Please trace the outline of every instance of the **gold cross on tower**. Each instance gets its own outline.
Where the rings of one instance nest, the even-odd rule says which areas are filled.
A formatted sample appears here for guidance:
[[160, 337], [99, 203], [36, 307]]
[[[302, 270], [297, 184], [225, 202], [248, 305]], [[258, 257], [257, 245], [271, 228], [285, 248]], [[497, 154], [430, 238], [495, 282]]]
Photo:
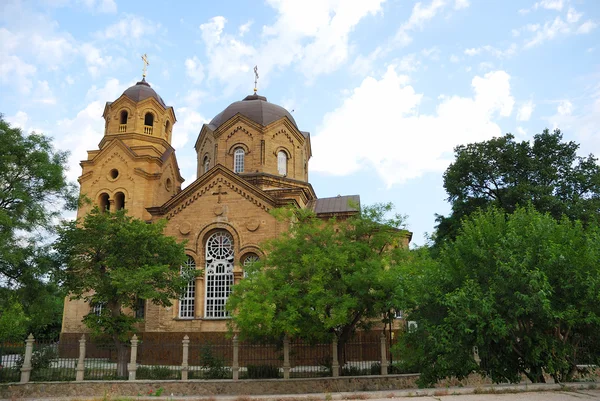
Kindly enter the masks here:
[[213, 193], [212, 195], [218, 195], [218, 199], [217, 203], [221, 203], [221, 195], [223, 195], [227, 194], [227, 192], [222, 190], [222, 185], [219, 185], [218, 187], [218, 191]]
[[140, 57], [142, 58], [144, 64], [143, 71], [143, 78], [147, 77], [146, 76], [146, 68], [149, 64], [146, 53]]
[[258, 73], [258, 69], [256, 65], [255, 64], [254, 71], [255, 76], [254, 87], [254, 93], [256, 96], [257, 92], [257, 82], [259, 77]]

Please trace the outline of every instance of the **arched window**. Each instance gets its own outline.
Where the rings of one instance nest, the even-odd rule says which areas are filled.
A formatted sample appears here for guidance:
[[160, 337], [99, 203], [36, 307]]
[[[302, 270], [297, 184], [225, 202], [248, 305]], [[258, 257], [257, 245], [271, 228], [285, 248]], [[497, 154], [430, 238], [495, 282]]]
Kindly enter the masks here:
[[[195, 277], [190, 279], [179, 301], [179, 318], [195, 318]], [[186, 262], [181, 268], [181, 274], [183, 275], [187, 273], [196, 269], [196, 265], [193, 257], [189, 256]]]
[[205, 156], [203, 162], [203, 169], [204, 169], [203, 173], [206, 173], [209, 169], [210, 161], [208, 156]]
[[153, 126], [153, 123], [154, 117], [152, 113], [149, 112], [145, 114], [144, 123], [147, 126]]
[[110, 207], [109, 196], [107, 193], [102, 193], [99, 198], [99, 203], [100, 211], [102, 212], [106, 211], [110, 211]]
[[121, 192], [119, 192], [115, 194], [115, 210], [121, 210], [125, 208], [125, 195]]
[[277, 157], [278, 165], [278, 173], [281, 175], [286, 176], [287, 174], [287, 154], [282, 150], [281, 149], [278, 153]]
[[225, 308], [225, 305], [233, 284], [234, 245], [232, 236], [227, 231], [218, 231], [210, 236], [206, 243], [206, 265], [205, 318], [221, 318], [228, 317], [228, 313]]
[[248, 277], [247, 268], [248, 268], [253, 265], [257, 262], [259, 261], [259, 256], [254, 253], [247, 253], [243, 258], [242, 263], [244, 270], [243, 274], [245, 278]]
[[119, 132], [125, 132], [127, 127], [128, 112], [126, 110], [122, 110], [120, 114], [120, 119]]
[[244, 164], [245, 152], [243, 148], [237, 148], [234, 152], [234, 172], [237, 173], [242, 173], [244, 170]]

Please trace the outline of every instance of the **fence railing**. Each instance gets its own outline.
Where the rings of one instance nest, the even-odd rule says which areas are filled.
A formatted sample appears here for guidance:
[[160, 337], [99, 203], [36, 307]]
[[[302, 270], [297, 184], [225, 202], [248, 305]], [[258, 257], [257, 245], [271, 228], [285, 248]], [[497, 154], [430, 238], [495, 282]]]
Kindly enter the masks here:
[[385, 336], [376, 337], [363, 335], [349, 341], [340, 348], [336, 342], [329, 344], [312, 344], [297, 339], [291, 340], [286, 337], [276, 343], [240, 341], [236, 335], [231, 340], [221, 336], [202, 341], [192, 341], [186, 334], [180, 342], [163, 342], [156, 339], [140, 340], [134, 334], [126, 350], [127, 372], [119, 375], [116, 349], [113, 343], [91, 342], [83, 335], [77, 342], [71, 341], [56, 342], [38, 341], [30, 334], [24, 343], [0, 344], [0, 382], [60, 381], [109, 380], [180, 380], [203, 379], [230, 379], [235, 380], [267, 378], [294, 378], [351, 375], [370, 375], [387, 374], [389, 349]]

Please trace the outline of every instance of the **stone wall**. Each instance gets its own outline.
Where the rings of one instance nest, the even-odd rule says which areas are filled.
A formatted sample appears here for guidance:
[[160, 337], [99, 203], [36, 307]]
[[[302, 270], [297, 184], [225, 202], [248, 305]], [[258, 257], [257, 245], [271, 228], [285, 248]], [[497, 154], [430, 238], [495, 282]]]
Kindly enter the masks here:
[[325, 378], [297, 379], [288, 380], [274, 379], [240, 381], [222, 380], [161, 381], [152, 380], [129, 382], [125, 381], [87, 382], [46, 382], [22, 384], [0, 385], [0, 398], [5, 399], [51, 397], [83, 397], [128, 396], [147, 395], [151, 391], [163, 388], [163, 395], [184, 396], [243, 395], [290, 394], [345, 392], [396, 390], [401, 389], [416, 388], [415, 382], [419, 375], [415, 374], [402, 375]]

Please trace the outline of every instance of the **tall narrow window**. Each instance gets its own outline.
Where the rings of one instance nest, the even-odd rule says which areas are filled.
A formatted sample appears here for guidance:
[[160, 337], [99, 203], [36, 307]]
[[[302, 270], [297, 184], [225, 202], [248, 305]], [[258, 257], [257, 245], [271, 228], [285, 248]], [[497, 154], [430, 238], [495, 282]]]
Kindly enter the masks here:
[[144, 120], [144, 124], [147, 126], [153, 126], [153, 123], [154, 117], [152, 113], [146, 113], [145, 116]]
[[209, 169], [209, 163], [210, 165], [209, 157], [207, 156], [205, 156], [203, 162], [203, 166], [204, 170], [203, 173], [206, 173]]
[[110, 211], [110, 208], [109, 195], [105, 193], [104, 193], [100, 195], [99, 199], [99, 203], [100, 211], [102, 212], [106, 211]]
[[170, 122], [167, 120], [165, 124], [165, 137], [168, 137], [169, 132], [170, 128]]
[[120, 115], [120, 124], [126, 124], [127, 122], [128, 116], [128, 112], [125, 110], [123, 110]]
[[[195, 278], [192, 278], [188, 283], [179, 301], [179, 318], [194, 318], [195, 306]], [[186, 262], [181, 268], [181, 273], [182, 275], [188, 272], [196, 269], [196, 265], [194, 260], [189, 254]]]
[[281, 175], [287, 175], [287, 155], [283, 150], [279, 151], [277, 156], [278, 166], [278, 173]]
[[250, 253], [245, 255], [242, 262], [244, 270], [243, 274], [246, 279], [248, 276], [247, 269], [259, 261], [259, 257], [255, 254], [254, 253]]
[[224, 231], [219, 231], [210, 236], [206, 244], [206, 281], [205, 318], [223, 318], [229, 316], [225, 308], [225, 305], [233, 284], [233, 271], [234, 255], [233, 240], [230, 234]]
[[125, 195], [121, 192], [119, 192], [115, 194], [115, 209], [117, 210], [121, 210], [125, 208]]
[[143, 319], [145, 316], [145, 303], [146, 305], [145, 299], [139, 298], [138, 298], [136, 302], [135, 309], [135, 317], [139, 319]]
[[234, 172], [237, 173], [242, 173], [244, 170], [244, 163], [245, 153], [244, 149], [240, 148], [237, 148], [234, 153]]

